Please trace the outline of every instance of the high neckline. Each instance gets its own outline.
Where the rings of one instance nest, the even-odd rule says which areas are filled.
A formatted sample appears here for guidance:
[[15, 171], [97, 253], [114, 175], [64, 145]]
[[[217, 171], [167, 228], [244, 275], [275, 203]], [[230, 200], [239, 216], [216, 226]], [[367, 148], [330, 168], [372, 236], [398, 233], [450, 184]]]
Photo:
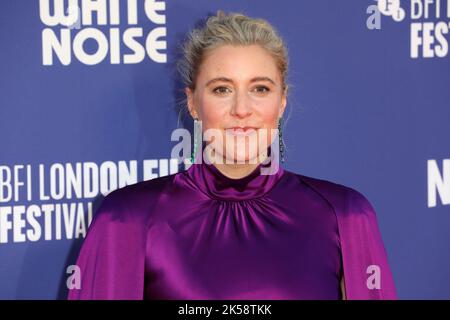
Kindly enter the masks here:
[[252, 199], [261, 197], [271, 190], [280, 179], [284, 173], [284, 169], [279, 165], [277, 171], [271, 174], [262, 174], [262, 170], [268, 170], [271, 163], [264, 165], [260, 163], [250, 174], [241, 178], [231, 178], [223, 174], [215, 165], [204, 162], [191, 165], [187, 171], [188, 175], [199, 189], [211, 198], [221, 200], [236, 201]]

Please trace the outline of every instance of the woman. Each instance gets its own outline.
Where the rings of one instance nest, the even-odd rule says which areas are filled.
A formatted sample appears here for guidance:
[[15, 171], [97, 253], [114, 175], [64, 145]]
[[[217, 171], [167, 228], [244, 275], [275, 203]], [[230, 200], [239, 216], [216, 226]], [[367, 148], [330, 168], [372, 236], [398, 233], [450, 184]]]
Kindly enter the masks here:
[[[278, 165], [278, 153], [270, 147], [277, 137], [269, 134], [255, 144], [229, 144], [226, 139], [257, 137], [278, 128], [286, 106], [288, 87], [286, 83], [287, 55], [283, 42], [271, 25], [260, 19], [253, 19], [243, 15], [219, 13], [209, 18], [204, 28], [193, 30], [184, 47], [184, 57], [179, 66], [186, 85], [188, 111], [205, 133], [210, 129], [220, 133], [203, 149], [202, 141], [196, 141], [196, 163], [183, 172], [139, 183], [114, 191], [105, 198], [91, 225], [77, 262], [81, 270], [81, 289], [72, 289], [69, 294], [70, 299], [390, 299], [396, 298], [392, 276], [372, 206], [362, 194], [348, 187], [290, 172]], [[262, 174], [263, 169], [274, 163], [278, 166], [269, 174]], [[228, 163], [229, 159], [244, 159], [241, 163]], [[212, 144], [214, 152], [205, 152]]]

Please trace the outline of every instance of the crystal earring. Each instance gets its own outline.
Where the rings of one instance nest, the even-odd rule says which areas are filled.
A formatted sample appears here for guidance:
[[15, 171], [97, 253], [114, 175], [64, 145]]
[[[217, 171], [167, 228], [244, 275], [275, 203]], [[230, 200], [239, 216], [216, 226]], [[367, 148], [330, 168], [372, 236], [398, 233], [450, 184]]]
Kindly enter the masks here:
[[202, 134], [201, 121], [197, 119], [199, 118], [194, 118], [194, 146], [193, 151], [191, 155], [191, 164], [194, 164], [195, 158], [198, 148], [199, 143], [201, 143], [201, 132]]
[[284, 145], [282, 135], [282, 118], [279, 118], [278, 123], [279, 142], [279, 152], [281, 161], [283, 164], [285, 160], [284, 157]]

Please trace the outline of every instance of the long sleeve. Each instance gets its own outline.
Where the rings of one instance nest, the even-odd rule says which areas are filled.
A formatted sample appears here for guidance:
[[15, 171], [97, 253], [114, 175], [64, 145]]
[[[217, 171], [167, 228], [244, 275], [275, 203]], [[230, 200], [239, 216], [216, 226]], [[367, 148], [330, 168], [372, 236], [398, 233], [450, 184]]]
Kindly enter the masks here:
[[81, 288], [69, 290], [68, 300], [80, 299], [143, 299], [144, 291], [145, 240], [145, 227], [134, 217], [132, 212], [122, 205], [124, 201], [120, 193], [113, 192], [104, 199], [91, 224], [83, 244], [76, 263], [81, 272]]
[[397, 297], [392, 273], [388, 262], [388, 258], [381, 235], [378, 224], [375, 210], [366, 197], [356, 190], [349, 189], [345, 211], [340, 218], [341, 229], [344, 236], [345, 243], [343, 249], [345, 251], [344, 270], [347, 273], [345, 277], [347, 296], [350, 299], [396, 299]]
[[394, 281], [388, 261], [387, 255], [377, 221], [376, 212], [367, 198], [357, 190], [338, 184], [323, 180], [302, 176], [302, 179], [312, 187], [326, 199], [335, 212], [338, 223], [342, 254], [346, 296], [350, 300], [362, 300], [397, 299]]

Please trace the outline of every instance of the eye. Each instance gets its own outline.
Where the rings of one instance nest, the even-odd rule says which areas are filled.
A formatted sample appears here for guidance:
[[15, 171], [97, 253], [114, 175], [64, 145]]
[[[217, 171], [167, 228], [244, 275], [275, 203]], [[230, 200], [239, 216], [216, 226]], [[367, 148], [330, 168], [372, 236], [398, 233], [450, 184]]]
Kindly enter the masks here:
[[229, 92], [230, 92], [232, 91], [228, 88], [223, 86], [220, 86], [213, 89], [213, 92], [219, 95], [223, 95]]
[[270, 91], [270, 89], [268, 87], [264, 86], [257, 86], [255, 89], [256, 92], [259, 93], [266, 93]]

